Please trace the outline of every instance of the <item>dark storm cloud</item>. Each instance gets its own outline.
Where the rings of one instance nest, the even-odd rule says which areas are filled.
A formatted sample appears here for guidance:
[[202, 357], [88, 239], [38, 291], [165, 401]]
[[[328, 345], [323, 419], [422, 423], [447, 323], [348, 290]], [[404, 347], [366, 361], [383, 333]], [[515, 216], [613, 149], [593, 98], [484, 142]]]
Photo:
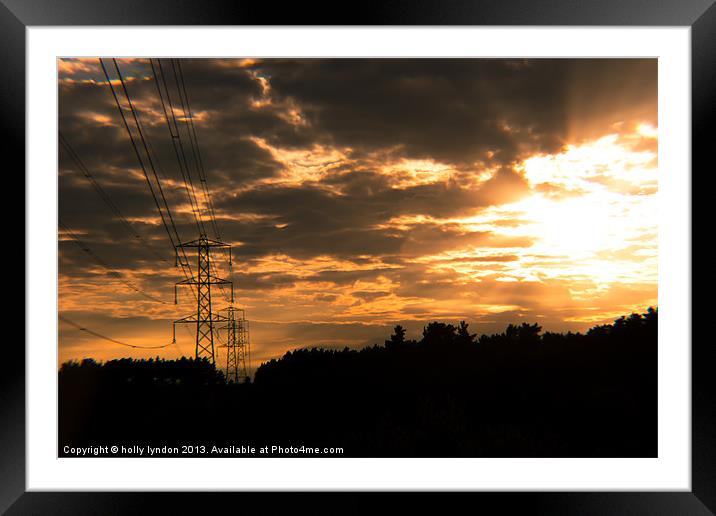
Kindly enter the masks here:
[[327, 60], [269, 61], [256, 65], [256, 70], [269, 79], [275, 95], [295, 99], [300, 105], [319, 138], [364, 151], [397, 146], [406, 157], [430, 158], [453, 163], [487, 160], [486, 152], [493, 152], [498, 162], [509, 163], [529, 153], [554, 151], [563, 145], [577, 122], [587, 131], [597, 122], [602, 126], [621, 121], [626, 108], [652, 118], [656, 91], [656, 60], [570, 60], [549, 59], [528, 61], [455, 59], [335, 59]]
[[[480, 208], [517, 199], [529, 192], [525, 181], [513, 171], [501, 170], [477, 188], [465, 188], [455, 184], [429, 184], [397, 189], [388, 187], [380, 177], [371, 182], [372, 175], [365, 176], [362, 186], [357, 189], [349, 178], [350, 188], [340, 195], [317, 186], [287, 187], [267, 186], [249, 190], [217, 202], [217, 208], [222, 211], [233, 212], [245, 211], [270, 215], [272, 221], [248, 225], [238, 224], [226, 235], [244, 244], [235, 251], [241, 256], [252, 256], [274, 252], [279, 252], [303, 258], [319, 255], [330, 254], [347, 258], [358, 255], [379, 255], [403, 253], [421, 254], [449, 247], [461, 240], [478, 244], [489, 236], [482, 233], [468, 233], [456, 226], [425, 224], [418, 228], [404, 229], [389, 227], [376, 227], [403, 215], [425, 215], [437, 218], [453, 217], [471, 213]], [[340, 179], [333, 178], [331, 184], [340, 184]]]

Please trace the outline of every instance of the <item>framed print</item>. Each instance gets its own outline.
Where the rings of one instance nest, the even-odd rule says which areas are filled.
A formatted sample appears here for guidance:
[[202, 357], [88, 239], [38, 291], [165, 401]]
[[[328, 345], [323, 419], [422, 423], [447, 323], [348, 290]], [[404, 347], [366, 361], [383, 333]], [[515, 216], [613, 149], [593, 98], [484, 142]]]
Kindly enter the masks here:
[[[344, 20], [255, 11], [244, 4], [198, 6], [3, 2], [3, 133], [27, 170], [26, 351], [6, 375], [3, 508], [15, 514], [92, 510], [134, 512], [141, 495], [183, 512], [198, 511], [217, 490], [228, 504], [248, 491], [478, 491], [484, 502], [515, 508], [524, 502], [544, 513], [711, 513], [714, 509], [713, 398], [705, 343], [692, 338], [692, 169], [705, 166], [707, 128], [713, 118], [715, 8], [708, 1], [652, 5], [594, 2], [577, 9], [568, 2], [435, 5], [387, 3]], [[192, 499], [165, 491], [198, 491]]]

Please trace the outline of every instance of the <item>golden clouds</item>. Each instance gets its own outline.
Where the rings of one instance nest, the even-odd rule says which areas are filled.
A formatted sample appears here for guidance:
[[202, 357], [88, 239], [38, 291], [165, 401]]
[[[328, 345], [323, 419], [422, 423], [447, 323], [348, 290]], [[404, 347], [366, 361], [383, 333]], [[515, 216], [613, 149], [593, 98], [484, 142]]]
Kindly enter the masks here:
[[420, 160], [402, 158], [394, 162], [380, 167], [380, 172], [386, 175], [391, 186], [397, 188], [403, 188], [425, 184], [429, 184], [441, 182], [448, 182], [451, 178], [451, 174], [455, 172], [455, 168], [447, 164], [426, 159]]
[[256, 146], [269, 152], [273, 159], [282, 165], [282, 169], [277, 177], [261, 180], [260, 184], [277, 184], [287, 186], [298, 186], [308, 183], [314, 183], [318, 182], [337, 168], [350, 163], [350, 155], [351, 149], [336, 149], [317, 144], [305, 149], [290, 149], [282, 148], [272, 145], [263, 138], [252, 137], [251, 139]]
[[57, 60], [58, 68], [58, 73], [61, 78], [82, 73], [89, 73], [94, 71], [97, 62], [97, 58], [61, 58]]
[[[635, 151], [621, 142], [655, 137], [655, 130], [641, 125], [636, 133], [623, 140], [614, 134], [577, 146], [568, 146], [561, 154], [533, 156], [522, 163], [520, 168], [533, 189], [533, 194], [522, 200], [485, 209], [475, 216], [445, 221], [475, 231], [488, 231], [506, 237], [529, 237], [533, 239], [532, 246], [509, 249], [520, 260], [504, 264], [496, 281], [516, 281], [558, 279], [572, 283], [570, 290], [575, 298], [583, 299], [597, 291], [607, 289], [613, 284], [652, 284], [656, 293], [657, 269], [657, 212], [655, 155], [650, 151]], [[485, 268], [482, 264], [463, 262], [460, 271], [468, 274], [471, 267], [475, 278], [483, 277]], [[457, 249], [443, 253], [451, 265], [460, 254]], [[463, 249], [463, 257], [470, 257], [469, 246]], [[435, 263], [444, 265], [447, 261], [436, 256]], [[544, 190], [544, 184], [553, 188]]]

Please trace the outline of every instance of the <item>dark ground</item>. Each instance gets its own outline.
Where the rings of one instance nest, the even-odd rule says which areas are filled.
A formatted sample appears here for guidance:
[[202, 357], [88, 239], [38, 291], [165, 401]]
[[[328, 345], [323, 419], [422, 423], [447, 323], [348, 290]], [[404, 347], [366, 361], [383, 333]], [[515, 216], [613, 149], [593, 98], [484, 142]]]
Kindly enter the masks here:
[[[221, 374], [205, 361], [120, 360], [99, 364], [92, 361], [63, 364], [59, 374], [59, 456], [69, 456], [63, 446], [177, 446], [180, 451], [159, 456], [236, 456], [209, 453], [212, 446], [254, 446], [257, 456], [290, 456], [285, 454], [259, 454], [261, 447], [341, 447], [344, 453], [323, 455], [335, 457], [651, 457], [657, 456], [657, 312], [620, 318], [612, 325], [595, 327], [586, 334], [541, 334], [538, 325], [511, 326], [501, 334], [476, 338], [463, 328], [434, 322], [426, 327], [422, 341], [405, 341], [398, 330], [385, 345], [360, 350], [298, 350], [259, 367], [253, 384], [226, 385]], [[183, 446], [205, 446], [205, 453], [183, 453]], [[136, 456], [120, 453], [102, 456]]]

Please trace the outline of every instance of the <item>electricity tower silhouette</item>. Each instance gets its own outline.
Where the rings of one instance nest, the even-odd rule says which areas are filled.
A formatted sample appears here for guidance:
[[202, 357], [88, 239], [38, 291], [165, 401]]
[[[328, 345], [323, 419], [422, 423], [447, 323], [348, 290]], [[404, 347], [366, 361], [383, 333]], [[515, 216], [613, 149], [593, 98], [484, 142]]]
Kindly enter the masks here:
[[[250, 352], [249, 329], [244, 310], [230, 306], [221, 311], [226, 312], [227, 324], [222, 328], [227, 330], [227, 337], [226, 344], [221, 346], [227, 348], [227, 358], [226, 362], [227, 376], [227, 382], [239, 383], [247, 381], [248, 375], [246, 364], [246, 360], [247, 356]], [[236, 314], [240, 312], [240, 316]]]
[[175, 253], [177, 264], [180, 260], [179, 249], [195, 248], [197, 253], [197, 271], [195, 276], [190, 277], [175, 284], [175, 303], [177, 303], [177, 288], [181, 286], [196, 286], [197, 309], [195, 313], [174, 321], [173, 332], [176, 339], [176, 324], [196, 324], [196, 331], [195, 358], [209, 358], [212, 364], [215, 364], [214, 341], [214, 332], [218, 324], [228, 322], [228, 318], [217, 311], [212, 311], [211, 285], [231, 285], [231, 300], [233, 304], [233, 282], [212, 275], [211, 248], [228, 248], [229, 253], [229, 264], [231, 264], [231, 245], [223, 242], [209, 239], [204, 235], [200, 235], [199, 239], [176, 245]]
[[[232, 347], [231, 361], [235, 380], [239, 377], [239, 363], [245, 377], [244, 352], [243, 342], [248, 339], [248, 323], [243, 315], [237, 324], [228, 318], [234, 318], [233, 307], [234, 297], [233, 282], [220, 278], [212, 273], [212, 248], [225, 248], [231, 272], [231, 245], [222, 242], [200, 149], [180, 59], [169, 60], [176, 88], [171, 87], [161, 59], [150, 58], [151, 74], [159, 98], [174, 152], [199, 235], [198, 239], [183, 243], [176, 226], [157, 171], [162, 172], [158, 160], [140, 123], [141, 113], [132, 101], [117, 59], [111, 58], [118, 78], [114, 80], [100, 57], [99, 63], [146, 181], [160, 217], [175, 252], [175, 265], [180, 265], [186, 279], [175, 284], [175, 304], [178, 304], [178, 286], [190, 286], [197, 301], [195, 313], [174, 321], [172, 343], [176, 344], [176, 324], [192, 324], [196, 325], [195, 358], [208, 358], [216, 366], [214, 343], [215, 333], [223, 322], [230, 326]], [[105, 202], [125, 223], [132, 233], [131, 226], [101, 189], [64, 137], [60, 135], [61, 142]], [[212, 286], [231, 285], [228, 316], [224, 316], [212, 306]], [[196, 275], [191, 272], [186, 249], [195, 249], [197, 254]], [[191, 170], [197, 173], [204, 197], [204, 204], [197, 196]], [[208, 239], [202, 214], [208, 215], [216, 240]], [[180, 128], [182, 119], [185, 127], [184, 136]], [[141, 292], [127, 282], [128, 287]], [[128, 110], [132, 117], [125, 116]], [[177, 117], [180, 108], [181, 116]]]

